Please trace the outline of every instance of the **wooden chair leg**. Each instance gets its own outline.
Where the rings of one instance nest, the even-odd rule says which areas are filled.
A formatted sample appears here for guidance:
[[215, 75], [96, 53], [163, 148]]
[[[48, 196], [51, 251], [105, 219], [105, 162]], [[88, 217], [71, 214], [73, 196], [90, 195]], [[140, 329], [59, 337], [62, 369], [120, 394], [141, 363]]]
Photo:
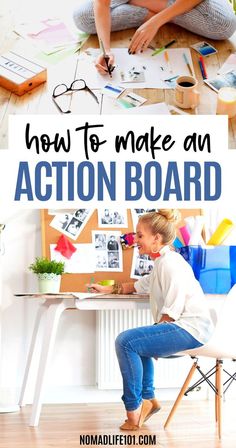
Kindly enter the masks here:
[[219, 387], [218, 382], [218, 372], [219, 366], [217, 361], [216, 359], [216, 364], [215, 381], [215, 386], [216, 390], [215, 397], [215, 421], [218, 422], [218, 391]]
[[217, 378], [218, 390], [218, 404], [217, 408], [218, 422], [218, 435], [220, 440], [221, 438], [222, 419], [222, 404], [223, 392], [222, 375], [223, 363], [221, 360], [217, 360], [218, 367], [217, 371], [217, 375], [218, 379]]
[[197, 367], [197, 359], [192, 366], [181, 389], [177, 398], [170, 412], [164, 425], [164, 429], [166, 429], [174, 415], [175, 412], [184, 394], [187, 389], [190, 382], [194, 374]]

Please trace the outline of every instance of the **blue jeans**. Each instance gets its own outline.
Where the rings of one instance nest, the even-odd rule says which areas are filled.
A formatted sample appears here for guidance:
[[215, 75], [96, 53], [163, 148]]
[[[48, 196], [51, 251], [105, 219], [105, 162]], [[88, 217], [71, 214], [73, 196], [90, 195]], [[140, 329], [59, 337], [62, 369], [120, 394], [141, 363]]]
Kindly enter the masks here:
[[123, 394], [122, 399], [128, 412], [137, 409], [141, 404], [143, 399], [149, 399], [154, 398], [154, 369], [152, 357], [166, 357], [185, 350], [192, 349], [203, 345], [185, 330], [173, 323], [165, 322], [160, 324], [148, 326], [127, 330], [119, 334], [115, 343], [117, 356], [123, 380]]

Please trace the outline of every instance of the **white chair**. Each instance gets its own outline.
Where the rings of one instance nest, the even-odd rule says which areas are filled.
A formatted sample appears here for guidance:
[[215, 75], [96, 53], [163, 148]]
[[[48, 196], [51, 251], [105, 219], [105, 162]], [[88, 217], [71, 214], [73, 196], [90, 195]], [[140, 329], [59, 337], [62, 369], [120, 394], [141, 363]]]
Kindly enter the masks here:
[[[236, 381], [236, 372], [232, 375], [223, 368], [223, 359], [231, 359], [232, 361], [236, 361], [236, 325], [235, 321], [236, 313], [236, 285], [234, 285], [225, 299], [219, 314], [217, 317], [214, 310], [211, 310], [212, 317], [215, 322], [215, 330], [210, 340], [204, 345], [199, 348], [188, 350], [175, 355], [189, 355], [195, 360], [188, 374], [177, 398], [170, 412], [164, 425], [164, 428], [167, 428], [183, 396], [203, 382], [206, 381], [215, 392], [215, 414], [218, 427], [218, 435], [221, 439], [222, 413], [222, 398], [224, 394], [234, 380]], [[206, 357], [215, 358], [215, 364], [213, 368], [206, 373], [203, 373], [198, 363], [198, 357]], [[197, 369], [202, 378], [191, 387], [189, 387], [190, 382], [196, 370]], [[227, 379], [223, 384], [222, 371], [227, 375]], [[215, 383], [212, 383], [210, 377], [215, 374]]]

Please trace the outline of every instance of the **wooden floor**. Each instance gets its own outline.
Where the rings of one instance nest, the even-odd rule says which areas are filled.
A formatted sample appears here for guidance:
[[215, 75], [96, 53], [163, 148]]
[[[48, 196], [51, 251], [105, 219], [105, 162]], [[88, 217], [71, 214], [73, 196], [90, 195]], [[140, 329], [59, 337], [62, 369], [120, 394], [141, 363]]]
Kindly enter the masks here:
[[[8, 148], [8, 118], [9, 114], [57, 114], [58, 112], [51, 99], [51, 94], [54, 86], [59, 83], [70, 83], [80, 75], [77, 72], [77, 55], [75, 54], [58, 64], [48, 66], [48, 82], [22, 97], [18, 97], [4, 89], [0, 87], [0, 148]], [[188, 47], [202, 38], [172, 24], [162, 27], [153, 43], [158, 47], [176, 37], [178, 47]], [[196, 113], [201, 114], [215, 114], [217, 94], [205, 85], [203, 84], [198, 63], [198, 57], [195, 51], [191, 50], [196, 76], [199, 81], [199, 88], [201, 95], [201, 101]], [[228, 57], [230, 53], [236, 51], [236, 35], [231, 40], [225, 41], [211, 41], [218, 50], [217, 54], [212, 56], [206, 60], [207, 71], [209, 77], [216, 75], [218, 69]], [[93, 99], [86, 95], [85, 100], [78, 105], [77, 102], [72, 103], [72, 112], [80, 114], [89, 113], [114, 113], [114, 106], [110, 98], [102, 98], [100, 106], [97, 106]], [[148, 99], [147, 104], [164, 101], [169, 104], [174, 104], [174, 94], [173, 90], [142, 89], [133, 89], [133, 91], [142, 95]], [[11, 49], [20, 52], [33, 52], [28, 49], [26, 41], [18, 38], [12, 31], [8, 29], [0, 40], [0, 52]], [[112, 38], [112, 45], [115, 47], [127, 47], [134, 30], [127, 30], [125, 31], [113, 33]], [[236, 148], [236, 118], [229, 120], [229, 148]], [[92, 35], [83, 49], [90, 47], [97, 47], [97, 38]]]
[[[125, 416], [122, 404], [95, 404], [61, 405], [44, 405], [39, 427], [31, 429], [28, 425], [31, 406], [27, 406], [18, 413], [0, 415], [0, 448], [73, 448], [81, 446], [80, 435], [96, 435], [101, 436], [108, 435], [135, 434], [137, 444], [141, 446], [138, 442], [138, 435], [156, 436], [157, 444], [153, 446], [173, 448], [236, 448], [236, 436], [235, 413], [236, 401], [227, 400], [224, 404], [223, 419], [223, 434], [221, 442], [217, 438], [213, 412], [214, 405], [212, 401], [191, 401], [185, 400], [179, 408], [168, 430], [163, 430], [163, 424], [172, 404], [165, 401], [161, 411], [150, 419], [140, 432], [120, 432], [119, 425]], [[117, 446], [128, 446], [128, 444], [122, 445], [118, 443]]]

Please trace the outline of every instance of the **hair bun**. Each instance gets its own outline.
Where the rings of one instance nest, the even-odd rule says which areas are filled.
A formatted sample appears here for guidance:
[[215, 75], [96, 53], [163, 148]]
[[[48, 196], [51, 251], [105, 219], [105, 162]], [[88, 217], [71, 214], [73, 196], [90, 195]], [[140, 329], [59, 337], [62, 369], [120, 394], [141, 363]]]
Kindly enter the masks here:
[[180, 221], [181, 217], [181, 215], [178, 209], [159, 209], [158, 211], [158, 215], [159, 214], [165, 218], [168, 222], [172, 222], [176, 224]]

